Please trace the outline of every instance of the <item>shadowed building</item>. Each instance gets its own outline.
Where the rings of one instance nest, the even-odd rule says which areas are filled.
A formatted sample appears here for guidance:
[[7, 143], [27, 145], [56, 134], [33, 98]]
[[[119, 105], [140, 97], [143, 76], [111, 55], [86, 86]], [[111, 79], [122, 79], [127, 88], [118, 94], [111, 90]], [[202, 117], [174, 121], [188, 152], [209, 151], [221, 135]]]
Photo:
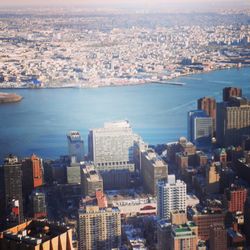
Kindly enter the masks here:
[[74, 156], [76, 157], [76, 161], [79, 162], [84, 160], [84, 142], [80, 134], [80, 132], [76, 131], [70, 131], [67, 135], [68, 145], [68, 149], [69, 155], [70, 157]]
[[29, 158], [25, 158], [22, 162], [22, 175], [23, 188], [24, 204], [26, 209], [24, 210], [26, 211], [28, 207], [28, 203], [29, 197], [34, 189], [42, 186], [43, 184], [43, 167], [42, 160], [34, 154]]
[[197, 107], [200, 111], [201, 110], [205, 111], [207, 115], [211, 117], [213, 121], [213, 135], [215, 135], [216, 127], [216, 100], [214, 98], [210, 97], [205, 97], [198, 99], [197, 103]]
[[10, 228], [0, 233], [0, 250], [15, 250], [19, 249], [38, 250], [73, 250], [72, 243], [72, 230], [65, 226], [59, 226], [48, 222], [32, 220], [24, 223], [12, 228]]
[[188, 139], [193, 143], [197, 146], [195, 147], [202, 149], [202, 148], [207, 149], [211, 147], [212, 138], [213, 132], [213, 119], [207, 115], [205, 111], [201, 110], [194, 110], [188, 112]]
[[32, 217], [36, 219], [43, 218], [47, 217], [47, 213], [46, 198], [45, 193], [39, 190], [34, 190], [30, 197], [32, 206]]
[[217, 119], [216, 117], [217, 125], [216, 124], [217, 132], [217, 141], [220, 146], [224, 146], [226, 147], [231, 145], [236, 146], [242, 145], [243, 140], [244, 136], [250, 134], [250, 105], [249, 101], [245, 98], [237, 96], [231, 96], [228, 100], [217, 104]]
[[16, 156], [10, 155], [9, 157], [5, 158], [3, 167], [4, 169], [4, 175], [5, 197], [5, 206], [7, 214], [8, 215], [10, 215], [17, 224], [23, 221], [23, 193], [22, 188], [23, 190], [22, 173], [22, 164], [18, 159]]
[[227, 87], [223, 89], [223, 101], [225, 102], [229, 101], [230, 97], [242, 97], [242, 90], [241, 88], [233, 87]]
[[227, 250], [227, 232], [224, 225], [222, 224], [215, 224], [210, 226], [209, 244], [210, 249], [215, 250]]

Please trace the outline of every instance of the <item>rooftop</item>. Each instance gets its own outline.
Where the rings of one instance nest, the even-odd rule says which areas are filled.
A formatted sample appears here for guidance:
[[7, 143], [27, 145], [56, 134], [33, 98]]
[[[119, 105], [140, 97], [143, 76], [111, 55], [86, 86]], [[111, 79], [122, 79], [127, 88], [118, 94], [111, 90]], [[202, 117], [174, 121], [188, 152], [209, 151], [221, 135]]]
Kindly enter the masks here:
[[16, 241], [23, 242], [27, 245], [34, 246], [39, 245], [60, 235], [68, 231], [69, 229], [68, 227], [54, 224], [48, 222], [32, 220], [24, 223], [12, 228], [8, 229], [0, 234], [0, 238], [7, 238], [5, 239]]
[[83, 166], [81, 171], [85, 174], [86, 177], [89, 182], [97, 181], [101, 181], [102, 179], [101, 175], [96, 171], [94, 165], [85, 165]]

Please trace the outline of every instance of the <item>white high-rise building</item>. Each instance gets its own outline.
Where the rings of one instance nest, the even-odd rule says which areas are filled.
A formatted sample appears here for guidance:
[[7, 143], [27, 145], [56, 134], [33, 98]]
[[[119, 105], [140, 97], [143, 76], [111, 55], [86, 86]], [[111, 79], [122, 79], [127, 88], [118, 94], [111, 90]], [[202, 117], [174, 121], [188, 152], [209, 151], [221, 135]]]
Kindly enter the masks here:
[[84, 142], [80, 134], [80, 132], [76, 131], [71, 131], [67, 134], [68, 146], [69, 156], [75, 158], [77, 162], [83, 161], [84, 159]]
[[117, 122], [104, 123], [104, 128], [98, 128], [90, 130], [89, 135], [89, 139], [88, 143], [89, 147], [89, 157], [94, 163], [98, 170], [118, 170], [126, 169], [132, 171], [134, 171], [135, 166], [134, 161], [134, 153], [135, 143], [138, 143], [140, 140], [139, 136], [133, 133], [132, 129], [128, 121], [117, 121]]
[[176, 180], [174, 175], [168, 175], [168, 181], [159, 181], [157, 185], [157, 212], [160, 219], [170, 219], [170, 215], [171, 211], [186, 211], [186, 183], [180, 180]]

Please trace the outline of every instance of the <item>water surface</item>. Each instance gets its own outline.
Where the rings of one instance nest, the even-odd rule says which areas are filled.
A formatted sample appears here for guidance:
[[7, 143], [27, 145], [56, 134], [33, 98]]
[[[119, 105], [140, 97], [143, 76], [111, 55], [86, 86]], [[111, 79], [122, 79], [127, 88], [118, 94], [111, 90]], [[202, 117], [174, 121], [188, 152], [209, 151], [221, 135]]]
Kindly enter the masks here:
[[187, 124], [186, 119], [188, 111], [196, 108], [196, 100], [201, 97], [206, 96], [213, 96], [220, 102], [223, 88], [229, 86], [237, 86], [243, 88], [244, 95], [250, 97], [250, 68], [239, 69], [224, 70], [178, 78], [173, 81], [182, 82], [186, 82], [185, 86], [164, 85], [156, 84], [139, 86], [113, 87], [93, 89], [44, 89], [34, 90], [30, 89], [8, 90], [2, 90], [6, 92], [14, 92], [23, 96], [25, 98], [20, 103], [0, 105], [0, 160], [9, 153], [13, 153], [19, 156], [27, 156], [34, 152], [44, 158], [55, 158], [62, 154], [67, 153], [67, 146], [66, 133], [70, 130], [79, 130], [87, 143], [87, 136], [89, 128], [102, 127], [104, 122], [109, 121], [125, 119], [129, 120], [135, 132], [141, 135], [145, 141], [151, 144], [155, 144], [164, 143], [177, 140], [181, 136], [186, 136], [186, 132]]

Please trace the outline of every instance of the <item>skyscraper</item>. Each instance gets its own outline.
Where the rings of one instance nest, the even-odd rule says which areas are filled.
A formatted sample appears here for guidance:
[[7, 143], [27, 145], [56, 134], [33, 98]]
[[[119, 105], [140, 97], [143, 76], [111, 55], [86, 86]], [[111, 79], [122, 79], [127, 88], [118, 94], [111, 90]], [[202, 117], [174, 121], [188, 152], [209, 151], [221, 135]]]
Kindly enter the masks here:
[[[118, 182], [115, 180], [119, 180], [125, 176], [127, 180], [129, 177], [135, 170], [134, 156], [135, 144], [139, 142], [140, 140], [139, 136], [133, 133], [132, 129], [128, 121], [116, 121], [118, 122], [105, 123], [103, 128], [99, 128], [90, 130], [89, 135], [89, 158], [94, 164], [96, 168], [102, 175], [105, 188], [119, 188]], [[127, 185], [130, 183], [126, 180], [125, 184]], [[112, 178], [108, 177], [112, 174]]]
[[198, 110], [202, 110], [206, 112], [207, 115], [213, 119], [213, 135], [215, 134], [216, 128], [216, 100], [214, 98], [210, 97], [204, 97], [199, 99], [198, 98], [197, 105]]
[[250, 105], [249, 101], [245, 98], [241, 97], [230, 97], [227, 102], [222, 102], [217, 104], [217, 119], [216, 117], [217, 125], [216, 124], [217, 132], [217, 141], [219, 145], [227, 147], [232, 145], [237, 146], [241, 145], [243, 140], [243, 136], [250, 134]]
[[168, 175], [168, 181], [159, 181], [157, 185], [157, 208], [158, 216], [162, 219], [170, 219], [170, 215], [172, 211], [176, 211], [177, 210], [182, 211], [186, 211], [186, 185], [184, 181], [178, 180], [175, 179], [175, 175]]
[[119, 209], [114, 207], [107, 207], [107, 200], [102, 191], [96, 191], [96, 198], [88, 198], [83, 200], [81, 206], [79, 210], [78, 225], [79, 231], [79, 250], [88, 250], [115, 249], [119, 249], [121, 245], [121, 217]]
[[80, 134], [80, 132], [76, 131], [70, 131], [67, 135], [68, 145], [69, 157], [74, 156], [76, 157], [76, 161], [79, 162], [84, 160], [84, 142]]
[[22, 161], [22, 170], [23, 178], [22, 176], [23, 182], [23, 195], [27, 202], [27, 200], [30, 194], [32, 193], [33, 189], [40, 187], [43, 185], [43, 168], [42, 161], [40, 158], [33, 154], [30, 158], [27, 158]]
[[105, 123], [103, 128], [94, 129], [90, 130], [89, 135], [89, 156], [96, 166], [100, 170], [125, 169], [134, 170], [133, 156], [134, 144], [140, 139], [137, 135], [133, 133], [132, 129], [128, 121], [116, 121], [118, 122]]
[[9, 157], [5, 158], [3, 168], [4, 166], [4, 174], [5, 196], [5, 204], [7, 215], [11, 214], [12, 219], [13, 218], [15, 222], [19, 222], [23, 221], [23, 197], [22, 186], [23, 188], [22, 179], [22, 164], [18, 159], [16, 156], [10, 155]]
[[199, 148], [208, 148], [211, 146], [213, 131], [213, 122], [212, 118], [207, 115], [204, 110], [194, 110], [188, 112], [188, 139], [193, 143]]

